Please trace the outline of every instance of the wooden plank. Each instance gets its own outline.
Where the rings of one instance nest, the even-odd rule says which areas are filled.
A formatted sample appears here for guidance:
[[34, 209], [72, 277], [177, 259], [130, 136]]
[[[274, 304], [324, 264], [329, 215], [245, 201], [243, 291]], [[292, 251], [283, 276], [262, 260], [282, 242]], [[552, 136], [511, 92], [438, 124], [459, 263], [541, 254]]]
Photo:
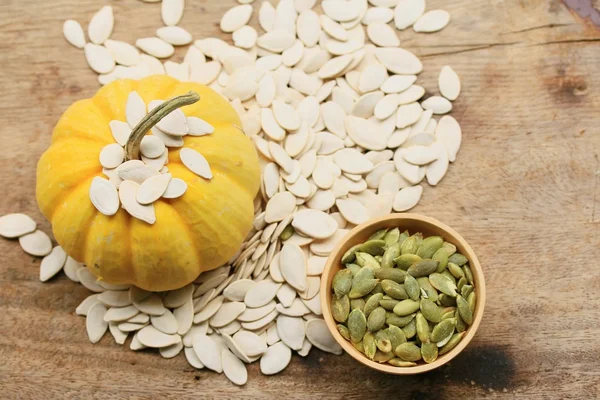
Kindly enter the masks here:
[[[436, 77], [443, 65], [451, 65], [463, 78], [463, 91], [452, 111], [463, 127], [463, 148], [447, 176], [436, 189], [426, 187], [422, 202], [414, 211], [440, 219], [460, 231], [476, 250], [486, 271], [488, 302], [480, 331], [467, 351], [446, 367], [425, 376], [402, 378], [382, 375], [361, 367], [347, 356], [335, 357], [314, 349], [306, 359], [297, 357], [281, 375], [262, 377], [257, 364], [249, 367], [250, 379], [244, 388], [236, 388], [221, 375], [192, 369], [182, 356], [167, 361], [151, 350], [137, 353], [118, 347], [108, 335], [96, 346], [87, 342], [84, 319], [73, 314], [75, 308], [89, 293], [61, 276], [47, 284], [38, 283], [39, 262], [24, 254], [14, 241], [0, 241], [0, 383], [3, 398], [198, 398], [311, 398], [478, 398], [599, 398], [600, 306], [600, 269], [596, 260], [600, 259], [600, 101], [600, 32], [597, 27], [557, 1], [428, 0], [428, 9], [445, 8], [453, 15], [450, 25], [440, 34], [417, 34], [408, 30], [401, 33], [402, 45], [424, 58], [425, 71], [420, 77], [428, 92], [436, 93]], [[0, 106], [0, 176], [3, 189], [0, 198], [0, 215], [18, 210], [32, 215], [46, 233], [51, 231], [35, 204], [35, 170], [38, 157], [49, 146], [52, 127], [66, 107], [78, 99], [92, 96], [98, 87], [96, 74], [87, 68], [82, 52], [68, 45], [62, 37], [62, 20], [69, 17], [86, 24], [94, 11], [107, 2], [99, 0], [4, 0], [0, 6], [0, 52], [3, 56], [0, 78], [2, 102]], [[113, 37], [130, 42], [153, 33], [160, 24], [160, 5], [125, 0], [112, 3], [118, 19]], [[197, 38], [215, 36], [230, 39], [218, 32], [218, 20], [234, 1], [188, 0], [182, 25]], [[180, 48], [174, 60], [184, 57]]]

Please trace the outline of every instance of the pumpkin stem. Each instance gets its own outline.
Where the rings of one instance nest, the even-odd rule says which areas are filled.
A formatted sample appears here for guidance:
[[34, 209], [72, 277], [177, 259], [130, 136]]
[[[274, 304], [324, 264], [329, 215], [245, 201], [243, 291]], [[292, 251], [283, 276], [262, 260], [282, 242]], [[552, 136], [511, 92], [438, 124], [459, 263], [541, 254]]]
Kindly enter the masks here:
[[126, 161], [132, 160], [141, 158], [140, 157], [139, 153], [141, 141], [148, 131], [167, 115], [178, 108], [196, 103], [200, 100], [200, 96], [197, 92], [191, 91], [184, 95], [178, 96], [166, 101], [149, 112], [134, 128], [125, 146], [126, 157]]

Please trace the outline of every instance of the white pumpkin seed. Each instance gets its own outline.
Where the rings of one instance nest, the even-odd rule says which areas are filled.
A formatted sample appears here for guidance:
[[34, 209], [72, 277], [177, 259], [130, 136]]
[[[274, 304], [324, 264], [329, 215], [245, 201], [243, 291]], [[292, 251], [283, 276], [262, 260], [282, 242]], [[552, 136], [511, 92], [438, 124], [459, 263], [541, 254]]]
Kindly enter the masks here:
[[[361, 21], [363, 25], [368, 25], [374, 23], [382, 23], [386, 24], [394, 19], [394, 12], [392, 9], [385, 7], [370, 7], [365, 14]], [[392, 5], [396, 5], [396, 1], [394, 1]]]
[[123, 307], [131, 305], [132, 301], [130, 300], [128, 291], [120, 291], [108, 290], [98, 295], [98, 300], [107, 306], [112, 307]]
[[290, 348], [286, 346], [283, 342], [278, 342], [268, 348], [265, 354], [260, 358], [260, 368], [263, 375], [273, 375], [278, 373], [285, 369], [291, 360], [291, 356], [292, 354]]
[[217, 312], [211, 318], [209, 323], [212, 327], [219, 328], [224, 326], [228, 324], [237, 319], [239, 315], [243, 313], [246, 309], [246, 305], [242, 302], [228, 302], [223, 304]]
[[197, 151], [193, 149], [189, 148], [184, 148], [180, 150], [180, 157], [183, 164], [195, 174], [206, 179], [212, 179], [213, 175], [207, 160]]
[[85, 298], [77, 307], [75, 311], [76, 314], [82, 316], [87, 316], [88, 313], [92, 306], [99, 302], [98, 298], [99, 294], [94, 294]]
[[167, 359], [176, 357], [181, 351], [184, 347], [182, 343], [180, 342], [169, 346], [163, 347], [159, 349], [159, 352], [162, 357]]
[[98, 45], [102, 44], [109, 38], [112, 33], [114, 25], [114, 18], [113, 11], [111, 6], [104, 6], [96, 13], [92, 17], [88, 26], [88, 35], [91, 42]]
[[456, 158], [457, 153], [460, 148], [462, 137], [462, 132], [459, 124], [452, 116], [445, 116], [440, 119], [435, 132], [436, 138], [442, 142], [448, 153], [449, 162], [454, 162]]
[[[310, 250], [315, 254], [321, 256], [328, 256], [337, 244], [349, 231], [345, 229], [338, 229], [334, 235], [327, 239], [319, 241], [312, 242], [310, 246]], [[357, 213], [357, 219], [361, 218], [361, 213]]]
[[434, 150], [438, 155], [437, 159], [427, 166], [426, 175], [428, 183], [433, 186], [437, 185], [445, 175], [448, 169], [449, 162], [447, 150], [441, 142], [436, 142], [431, 146], [436, 150]]
[[291, 307], [296, 297], [296, 290], [287, 284], [283, 284], [277, 293], [277, 298], [283, 307]]
[[402, 105], [398, 108], [396, 115], [396, 126], [401, 129], [409, 126], [417, 122], [421, 116], [423, 110], [420, 104], [415, 102], [410, 104]]
[[[121, 307], [112, 307], [108, 310], [104, 316], [104, 321], [109, 322], [113, 321], [115, 322], [126, 321], [135, 316], [139, 313], [138, 308], [134, 305], [129, 306]], [[100, 301], [99, 299], [100, 295], [98, 295], [97, 300]]]
[[263, 340], [255, 333], [248, 331], [244, 330], [240, 330], [233, 336], [233, 340], [237, 345], [244, 355], [250, 357], [254, 357], [263, 355], [267, 350], [267, 346], [264, 340]]
[[184, 352], [186, 359], [190, 365], [197, 369], [202, 369], [205, 367], [204, 366], [196, 354], [193, 348], [187, 346], [184, 348]]
[[83, 267], [83, 265], [70, 257], [67, 257], [67, 259], [64, 266], [63, 265], [63, 270], [65, 274], [71, 281], [75, 282], [79, 282], [79, 279], [77, 275], [77, 271], [81, 268]]
[[418, 185], [417, 186], [409, 187], [400, 190], [396, 195], [394, 199], [393, 206], [394, 211], [401, 212], [406, 211], [412, 208], [417, 205], [420, 199], [423, 190], [422, 186]]
[[274, 29], [264, 34], [257, 39], [257, 44], [259, 47], [274, 53], [280, 53], [292, 46], [295, 40], [295, 36], [288, 31], [281, 29]]
[[414, 102], [420, 99], [425, 94], [425, 90], [422, 86], [416, 85], [412, 85], [412, 86], [398, 94], [398, 103], [401, 105], [409, 104]]
[[108, 328], [108, 323], [104, 320], [104, 316], [107, 311], [106, 307], [100, 303], [96, 303], [87, 311], [86, 322], [86, 329], [90, 342], [97, 343], [103, 336], [106, 332]]
[[422, 16], [425, 11], [425, 0], [399, 0], [396, 6], [395, 11], [395, 25], [397, 29], [402, 30], [406, 29], [412, 25]]
[[183, 28], [176, 26], [165, 26], [157, 29], [156, 34], [162, 40], [175, 46], [180, 46], [188, 44], [192, 42], [192, 35], [187, 31]]
[[268, 201], [265, 212], [265, 222], [270, 223], [277, 222], [283, 220], [286, 216], [291, 214], [296, 206], [296, 199], [294, 195], [286, 191], [287, 192], [282, 192], [275, 195]]
[[415, 32], [434, 32], [438, 31], [442, 29], [449, 23], [450, 19], [450, 15], [447, 11], [443, 10], [433, 10], [425, 13], [414, 23], [413, 28]]
[[367, 26], [367, 33], [370, 40], [376, 45], [382, 47], [396, 47], [400, 45], [400, 41], [397, 35], [395, 30], [390, 26], [383, 22], [373, 22]]
[[442, 69], [438, 78], [438, 85], [440, 92], [443, 96], [449, 100], [453, 101], [457, 99], [460, 93], [461, 89], [461, 84], [459, 76], [456, 73], [450, 66], [444, 66]]
[[292, 350], [301, 350], [305, 336], [305, 324], [303, 318], [291, 317], [284, 315], [278, 315], [276, 324], [278, 335], [283, 343]]
[[48, 255], [52, 250], [52, 243], [48, 235], [43, 232], [39, 230], [36, 230], [32, 232], [19, 237], [19, 243], [22, 249], [27, 253], [34, 256], [42, 257]]
[[170, 44], [159, 38], [155, 37], [150, 37], [146, 38], [137, 39], [135, 44], [139, 48], [146, 53], [157, 58], [167, 58], [174, 54], [174, 47]]
[[298, 211], [294, 216], [292, 222], [292, 226], [299, 232], [312, 238], [319, 239], [325, 239], [331, 237], [337, 231], [337, 222], [327, 214], [321, 211], [307, 209], [307, 210]]
[[134, 66], [140, 64], [141, 60], [140, 53], [135, 47], [128, 43], [121, 41], [111, 40], [109, 39], [105, 41], [104, 45], [113, 58], [117, 64], [128, 66]]
[[387, 138], [383, 135], [372, 134], [377, 131], [373, 123], [366, 119], [350, 115], [345, 118], [345, 124], [348, 135], [355, 143], [364, 148], [370, 150], [384, 150], [387, 146]]
[[196, 336], [201, 335], [206, 335], [208, 328], [208, 322], [206, 321], [200, 324], [193, 324], [187, 332], [182, 336], [182, 341], [185, 347], [188, 348], [193, 346], [193, 340]]
[[352, 55], [341, 55], [343, 56], [336, 57], [326, 62], [318, 71], [318, 77], [322, 79], [328, 79], [333, 78], [339, 75], [346, 69], [353, 59]]
[[161, 197], [169, 199], [177, 198], [181, 196], [186, 192], [187, 188], [187, 183], [179, 178], [174, 178], [170, 180], [170, 181], [165, 191]]
[[140, 343], [147, 347], [156, 348], [162, 348], [170, 346], [181, 342], [181, 338], [179, 335], [175, 335], [167, 334], [158, 330], [158, 329], [151, 325], [150, 325], [143, 328], [137, 333], [137, 337]]
[[118, 323], [116, 322], [110, 322], [109, 325], [109, 330], [115, 340], [116, 343], [121, 345], [124, 344], [128, 336], [128, 332], [124, 332], [118, 329]]
[[[162, 315], [153, 315], [149, 317], [153, 327], [162, 332], [166, 334], [173, 334], [177, 333], [179, 327], [178, 325], [178, 321], [170, 310], [166, 309]], [[149, 347], [154, 347], [147, 345], [149, 344], [143, 343]]]
[[278, 314], [277, 310], [273, 310], [272, 312], [268, 314], [264, 317], [255, 321], [247, 322], [242, 322], [242, 328], [249, 330], [256, 331], [261, 329], [265, 327], [269, 324], [275, 319]]
[[363, 174], [368, 172], [372, 170], [374, 166], [372, 162], [368, 159], [361, 153], [355, 149], [348, 148], [339, 151], [334, 154], [334, 161], [340, 168], [344, 172], [352, 174]]
[[320, 5], [322, 5], [323, 11], [326, 15], [335, 21], [341, 22], [345, 22], [353, 20], [359, 17], [360, 13], [360, 9], [353, 2], [339, 1], [325, 1]]
[[135, 301], [133, 303], [136, 308], [141, 312], [145, 313], [151, 316], [159, 316], [164, 314], [167, 310], [163, 305], [161, 297], [155, 294], [151, 294], [151, 295], [141, 300]]
[[278, 124], [283, 128], [289, 131], [293, 131], [300, 128], [300, 119], [299, 115], [293, 107], [280, 100], [273, 100], [272, 106], [273, 114]]
[[77, 48], [82, 49], [85, 45], [86, 41], [84, 32], [81, 26], [78, 21], [72, 20], [66, 20], [63, 25], [63, 34], [66, 40], [72, 45]]
[[169, 26], [173, 26], [178, 24], [181, 19], [183, 15], [185, 5], [184, 0], [163, 0], [161, 7], [161, 16], [163, 21], [165, 25]]
[[227, 349], [223, 349], [221, 352], [222, 364], [223, 371], [229, 380], [233, 383], [239, 386], [244, 385], [247, 381], [248, 376], [246, 368], [243, 362], [230, 351]]
[[84, 47], [84, 51], [87, 62], [91, 69], [100, 74], [106, 74], [111, 72], [115, 67], [115, 61], [107, 49], [103, 46], [91, 43], [87, 43]]
[[274, 299], [278, 290], [282, 284], [267, 280], [263, 281], [259, 282], [252, 288], [247, 292], [244, 298], [244, 302], [247, 306], [252, 308], [256, 308], [264, 306]]
[[297, 35], [300, 40], [308, 47], [312, 47], [317, 45], [321, 32], [321, 24], [319, 19], [319, 15], [315, 11], [308, 9], [300, 13], [297, 20]]
[[17, 238], [26, 234], [31, 233], [35, 231], [37, 226], [36, 222], [32, 220], [29, 216], [19, 213], [12, 213], [0, 217], [0, 236], [7, 238]]
[[402, 148], [398, 150], [404, 159], [408, 162], [415, 165], [425, 165], [430, 163], [438, 158], [438, 153], [437, 149], [430, 146], [424, 146], [416, 145], [406, 148]]
[[447, 99], [443, 97], [439, 96], [431, 96], [421, 103], [422, 107], [427, 110], [432, 110], [434, 114], [446, 114], [452, 110], [452, 103]]
[[40, 281], [44, 282], [50, 279], [60, 271], [63, 267], [67, 259], [67, 255], [64, 251], [61, 246], [55, 246], [52, 250], [48, 255], [44, 257], [40, 265]]
[[306, 261], [303, 253], [299, 246], [285, 244], [281, 250], [279, 262], [282, 276], [289, 285], [300, 291], [306, 290]]
[[275, 305], [276, 310], [281, 314], [292, 317], [300, 317], [307, 314], [311, 312], [306, 306], [302, 300], [302, 298], [294, 297], [289, 307], [284, 307], [283, 303]]
[[[202, 308], [195, 315], [193, 320], [194, 324], [198, 324], [205, 321], [209, 320], [219, 309], [222, 305], [224, 300], [224, 296], [217, 296]], [[196, 306], [195, 309], [196, 311]]]
[[353, 224], [358, 225], [365, 222], [369, 219], [369, 215], [367, 209], [359, 202], [355, 200], [347, 199], [349, 200], [341, 199], [336, 200], [336, 205], [344, 219]]
[[198, 335], [193, 339], [193, 348], [201, 363], [207, 368], [219, 373], [223, 372], [223, 366], [221, 358], [221, 352], [220, 348], [214, 340], [210, 336]]
[[171, 174], [167, 173], [151, 177], [146, 180], [141, 184], [137, 193], [136, 198], [137, 202], [143, 205], [150, 204], [159, 199], [165, 192], [172, 178]]
[[226, 299], [232, 301], [243, 301], [247, 292], [257, 284], [249, 279], [242, 279], [232, 283], [224, 290], [223, 294]]
[[315, 346], [323, 351], [339, 355], [343, 353], [341, 346], [337, 343], [331, 334], [325, 322], [321, 319], [312, 319], [306, 323], [306, 338]]
[[156, 217], [154, 207], [152, 204], [147, 205], [143, 205], [137, 202], [137, 195], [140, 185], [132, 181], [125, 180], [119, 187], [119, 198], [124, 209], [132, 216], [153, 225], [156, 221]]

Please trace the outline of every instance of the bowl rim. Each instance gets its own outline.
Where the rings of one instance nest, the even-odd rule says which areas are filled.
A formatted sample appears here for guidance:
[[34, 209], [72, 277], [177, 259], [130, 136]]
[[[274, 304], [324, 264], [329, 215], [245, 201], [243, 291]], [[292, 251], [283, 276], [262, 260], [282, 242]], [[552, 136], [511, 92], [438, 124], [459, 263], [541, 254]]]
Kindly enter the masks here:
[[[390, 374], [401, 375], [414, 375], [434, 370], [449, 362], [465, 349], [473, 338], [482, 320], [486, 299], [485, 279], [483, 274], [483, 270], [475, 253], [471, 247], [459, 233], [449, 226], [433, 218], [413, 213], [394, 213], [382, 217], [371, 219], [366, 222], [355, 227], [339, 242], [329, 256], [322, 274], [320, 292], [320, 298], [322, 306], [323, 317], [330, 332], [338, 344], [353, 358], [359, 362], [373, 369]], [[478, 295], [473, 324], [466, 330], [466, 334], [456, 347], [430, 364], [421, 364], [411, 367], [397, 367], [387, 364], [381, 364], [368, 359], [353, 346], [350, 342], [343, 338], [336, 328], [337, 323], [332, 317], [330, 304], [331, 292], [330, 284], [333, 277], [332, 271], [334, 264], [339, 263], [342, 255], [342, 249], [345, 253], [348, 247], [347, 243], [360, 233], [382, 223], [391, 221], [408, 224], [417, 221], [429, 225], [434, 229], [442, 230], [447, 236], [451, 236], [457, 247], [464, 249], [463, 253], [468, 259], [476, 283], [475, 288]]]

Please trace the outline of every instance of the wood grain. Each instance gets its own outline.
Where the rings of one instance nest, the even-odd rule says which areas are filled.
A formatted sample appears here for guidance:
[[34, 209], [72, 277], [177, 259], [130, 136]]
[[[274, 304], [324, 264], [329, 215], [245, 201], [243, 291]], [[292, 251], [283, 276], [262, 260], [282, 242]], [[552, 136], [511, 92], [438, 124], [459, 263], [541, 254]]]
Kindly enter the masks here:
[[[181, 356], [167, 361], [152, 351], [136, 353], [116, 345], [108, 335], [94, 346], [86, 339], [84, 319], [73, 314], [75, 308], [89, 292], [61, 276], [44, 285], [38, 281], [39, 260], [24, 255], [15, 241], [0, 241], [0, 397], [10, 399], [235, 398], [344, 399], [375, 398], [456, 399], [471, 398], [584, 399], [600, 398], [600, 195], [600, 29], [556, 0], [428, 0], [428, 9], [443, 8], [451, 12], [452, 22], [441, 34], [401, 33], [402, 45], [422, 57], [426, 68], [419, 80], [429, 92], [436, 93], [436, 77], [443, 65], [451, 65], [463, 79], [463, 91], [452, 111], [463, 127], [463, 148], [447, 176], [435, 190], [426, 186], [422, 202], [413, 211], [439, 219], [459, 231], [475, 249], [486, 272], [488, 300], [482, 324], [471, 346], [448, 366], [426, 375], [406, 378], [387, 376], [364, 368], [347, 356], [335, 357], [314, 349], [307, 358], [296, 357], [280, 376], [262, 377], [256, 364], [251, 366], [249, 384], [239, 389], [215, 373], [193, 370]], [[97, 77], [87, 66], [82, 52], [68, 45], [62, 37], [62, 21], [69, 17], [85, 23], [107, 0], [3, 0], [0, 4], [0, 136], [3, 145], [0, 154], [0, 214], [18, 211], [32, 215], [47, 233], [51, 230], [37, 209], [34, 198], [36, 161], [50, 142], [51, 129], [63, 111], [76, 100], [92, 96], [98, 88]], [[136, 37], [151, 36], [160, 25], [159, 4], [146, 4], [133, 0], [111, 1], [117, 16], [114, 38], [133, 42]], [[197, 38], [220, 35], [217, 21], [235, 1], [188, 0], [182, 25]], [[175, 59], [182, 59], [183, 51], [179, 50]]]

